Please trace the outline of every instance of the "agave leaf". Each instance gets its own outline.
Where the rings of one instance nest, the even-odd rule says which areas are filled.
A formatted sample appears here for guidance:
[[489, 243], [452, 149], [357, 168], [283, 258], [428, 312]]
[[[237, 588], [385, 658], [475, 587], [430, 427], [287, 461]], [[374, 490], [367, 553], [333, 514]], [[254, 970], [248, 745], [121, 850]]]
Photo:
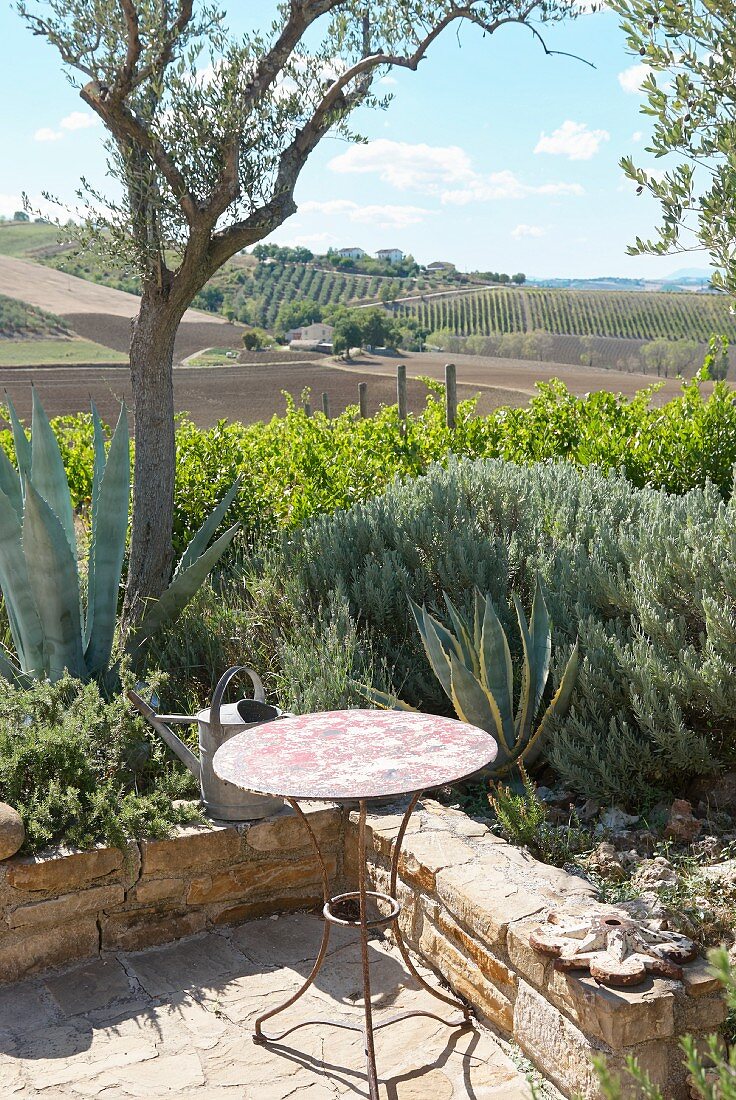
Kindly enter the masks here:
[[197, 591], [210, 571], [230, 544], [240, 527], [240, 523], [236, 523], [224, 533], [185, 571], [177, 574], [159, 600], [151, 603], [138, 629], [130, 637], [126, 646], [128, 652], [137, 653], [145, 641], [165, 622], [176, 617]]
[[[446, 694], [451, 698], [451, 690], [450, 653], [457, 652], [455, 640], [424, 608], [420, 609], [409, 599], [410, 604], [420, 635], [425, 652], [432, 668]], [[442, 643], [441, 638], [444, 634], [449, 641], [449, 652]]]
[[0, 489], [0, 585], [2, 589], [14, 644], [22, 670], [41, 677], [45, 672], [44, 645], [43, 633], [30, 586], [26, 561], [23, 552], [21, 523], [9, 498]]
[[417, 712], [417, 709], [408, 704], [389, 693], [383, 692], [369, 685], [365, 685], [352, 681], [354, 688], [367, 699], [383, 709]]
[[85, 668], [82, 647], [79, 583], [76, 561], [60, 521], [46, 502], [36, 490], [31, 479], [26, 485], [25, 510], [23, 528], [23, 549], [27, 564], [29, 580], [44, 637], [49, 676], [53, 680], [60, 679], [66, 668], [74, 677], [85, 678]]
[[90, 550], [88, 560], [88, 588], [84, 641], [85, 653], [88, 647], [94, 618], [95, 582], [95, 555], [93, 551], [96, 539], [97, 513], [99, 490], [106, 462], [103, 430], [95, 403], [91, 402], [94, 442], [93, 480], [91, 506], [91, 527]]
[[94, 528], [90, 552], [88, 620], [89, 637], [85, 650], [85, 662], [90, 675], [96, 675], [106, 668], [110, 658], [117, 620], [117, 604], [126, 543], [129, 509], [130, 483], [130, 451], [126, 408], [123, 404], [99, 485]]
[[201, 555], [207, 546], [242, 485], [243, 477], [239, 476], [229, 490], [216, 506], [189, 543], [175, 571], [175, 576], [186, 571]]
[[482, 633], [483, 621], [485, 610], [485, 598], [477, 587], [474, 589], [474, 634], [473, 638], [476, 649], [480, 651], [482, 643]]
[[5, 396], [8, 408], [14, 441], [17, 467], [22, 480], [31, 474], [31, 444], [18, 416], [12, 401], [6, 392]]
[[564, 718], [569, 709], [572, 694], [578, 677], [580, 661], [579, 643], [577, 640], [567, 663], [558, 689], [550, 702], [540, 723], [523, 754], [525, 765], [530, 765], [537, 759], [543, 746], [543, 739], [549, 722], [554, 714]]
[[515, 745], [515, 730], [513, 708], [513, 668], [507, 638], [490, 599], [488, 595], [485, 601], [480, 650], [481, 682], [484, 688], [494, 699], [500, 716], [503, 741], [509, 751]]
[[476, 677], [480, 675], [480, 667], [478, 653], [472, 642], [469, 626], [460, 615], [447, 594], [443, 592], [444, 601], [455, 631], [457, 643], [460, 649], [465, 666], [472, 671]]
[[12, 659], [5, 648], [0, 648], [0, 675], [10, 682], [19, 686], [26, 686], [28, 679], [23, 673], [21, 669]]
[[530, 631], [521, 603], [515, 593], [513, 597], [519, 623], [524, 655], [524, 669], [519, 707], [516, 721], [517, 741], [521, 747], [527, 742], [531, 735], [533, 722], [548, 678], [551, 653], [551, 639], [550, 622], [539, 579], [537, 580], [532, 607], [532, 622]]
[[497, 708], [479, 682], [465, 666], [454, 656], [451, 660], [451, 699], [459, 718], [464, 722], [485, 730], [494, 737], [500, 732], [499, 717]]
[[33, 394], [32, 437], [31, 448], [31, 472], [30, 477], [36, 491], [59, 520], [66, 537], [71, 553], [76, 561], [77, 550], [70, 490], [58, 443], [42, 405], [34, 387]]
[[13, 466], [3, 448], [0, 446], [0, 490], [6, 495], [16, 512], [18, 518], [22, 523], [23, 503], [23, 497], [19, 473]]

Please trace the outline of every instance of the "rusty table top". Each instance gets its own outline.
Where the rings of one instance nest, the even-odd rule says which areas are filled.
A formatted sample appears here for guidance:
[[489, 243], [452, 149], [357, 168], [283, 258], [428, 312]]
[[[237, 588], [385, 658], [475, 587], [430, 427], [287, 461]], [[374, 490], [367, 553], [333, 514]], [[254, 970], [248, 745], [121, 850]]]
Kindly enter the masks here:
[[235, 735], [217, 750], [213, 763], [216, 775], [247, 791], [288, 798], [339, 801], [397, 796], [448, 784], [474, 773], [495, 759], [498, 745], [484, 730], [456, 720], [415, 712], [368, 710], [349, 710], [308, 714], [265, 723]]

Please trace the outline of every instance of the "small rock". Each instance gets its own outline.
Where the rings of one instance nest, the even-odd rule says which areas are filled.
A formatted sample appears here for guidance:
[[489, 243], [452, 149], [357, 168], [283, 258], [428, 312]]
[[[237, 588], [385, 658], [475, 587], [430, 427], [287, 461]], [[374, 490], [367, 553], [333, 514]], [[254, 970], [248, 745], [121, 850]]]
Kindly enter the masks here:
[[721, 863], [700, 868], [700, 872], [704, 877], [710, 881], [727, 885], [733, 885], [736, 880], [736, 859], [729, 859]]
[[633, 848], [627, 851], [618, 851], [618, 857], [623, 866], [627, 868], [636, 867], [643, 861], [644, 857], [637, 850]]
[[642, 862], [632, 879], [632, 886], [637, 889], [650, 889], [665, 886], [674, 886], [677, 882], [677, 874], [671, 863], [663, 857], [656, 857]]
[[4, 803], [0, 803], [0, 860], [6, 859], [14, 855], [21, 847], [25, 839], [25, 829], [21, 817], [15, 809]]
[[632, 825], [639, 821], [638, 815], [630, 815], [626, 813], [621, 809], [617, 807], [611, 807], [601, 814], [599, 823], [596, 827], [596, 832], [602, 832], [607, 831], [615, 833], [627, 830]]
[[613, 844], [609, 842], [602, 842], [596, 847], [587, 860], [587, 868], [604, 878], [620, 881], [627, 876]]
[[694, 855], [701, 858], [705, 862], [713, 862], [720, 856], [723, 850], [723, 845], [719, 838], [711, 835], [708, 835], [692, 843], [691, 849]]
[[702, 823], [694, 817], [691, 803], [683, 799], [677, 799], [672, 804], [664, 834], [666, 838], [690, 843], [702, 828]]
[[590, 822], [592, 820], [600, 813], [600, 803], [593, 799], [587, 799], [580, 809], [578, 811], [578, 818], [584, 823]]

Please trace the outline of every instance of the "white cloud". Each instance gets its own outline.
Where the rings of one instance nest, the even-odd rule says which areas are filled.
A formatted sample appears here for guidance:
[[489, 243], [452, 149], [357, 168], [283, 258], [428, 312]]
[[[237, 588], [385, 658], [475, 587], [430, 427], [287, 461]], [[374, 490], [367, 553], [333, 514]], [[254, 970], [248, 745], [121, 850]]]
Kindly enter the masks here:
[[411, 225], [421, 223], [427, 216], [431, 216], [437, 212], [425, 208], [409, 205], [373, 204], [361, 205], [351, 200], [336, 199], [327, 201], [310, 200], [299, 205], [300, 213], [315, 213], [325, 215], [343, 215], [351, 222], [361, 224], [369, 224], [388, 229], [394, 228], [399, 229]]
[[643, 63], [639, 63], [631, 66], [618, 74], [619, 83], [623, 90], [630, 94], [639, 94], [644, 81], [652, 71], [651, 67]]
[[546, 231], [542, 227], [538, 226], [521, 223], [514, 228], [511, 232], [511, 236], [516, 239], [527, 238], [539, 238], [545, 235]]
[[397, 79], [391, 75], [386, 75], [379, 80], [378, 84], [386, 86], [393, 86], [398, 85]]
[[60, 123], [61, 128], [68, 131], [73, 131], [93, 127], [99, 123], [99, 119], [95, 114], [88, 112], [74, 111], [62, 119]]
[[393, 141], [389, 139], [378, 139], [367, 144], [354, 146], [331, 160], [328, 166], [332, 171], [342, 174], [376, 174], [382, 181], [390, 184], [400, 190], [414, 189], [428, 191], [441, 185], [465, 181], [473, 175], [470, 159], [463, 149], [458, 146], [433, 146]]
[[34, 135], [34, 140], [41, 142], [51, 142], [59, 140], [64, 137], [63, 131], [56, 131], [48, 127], [44, 127], [37, 130]]
[[632, 136], [632, 141], [639, 144], [643, 139], [643, 131], [635, 131]]
[[454, 205], [465, 205], [473, 201], [484, 202], [511, 199], [521, 199], [532, 195], [555, 196], [581, 196], [585, 193], [582, 185], [575, 183], [549, 183], [538, 185], [525, 184], [508, 169], [485, 177], [478, 175], [473, 178], [467, 186], [459, 189], [443, 191], [442, 196], [442, 203]]
[[[469, 155], [459, 146], [433, 146], [379, 139], [364, 145], [357, 145], [329, 161], [328, 168], [339, 173], [375, 174], [382, 181], [400, 190], [412, 189], [421, 193], [439, 197], [444, 204], [464, 205], [471, 202], [524, 197], [531, 195], [583, 195], [585, 190], [579, 183], [550, 183], [539, 185], [524, 184], [509, 169], [483, 176], [474, 169]], [[384, 207], [379, 209], [409, 210], [418, 211], [416, 207]]]
[[567, 119], [560, 127], [548, 135], [543, 131], [534, 150], [536, 154], [543, 153], [565, 156], [574, 161], [589, 160], [598, 152], [600, 147], [603, 142], [610, 140], [610, 135], [608, 131], [600, 129], [590, 130], [586, 123], [579, 123]]

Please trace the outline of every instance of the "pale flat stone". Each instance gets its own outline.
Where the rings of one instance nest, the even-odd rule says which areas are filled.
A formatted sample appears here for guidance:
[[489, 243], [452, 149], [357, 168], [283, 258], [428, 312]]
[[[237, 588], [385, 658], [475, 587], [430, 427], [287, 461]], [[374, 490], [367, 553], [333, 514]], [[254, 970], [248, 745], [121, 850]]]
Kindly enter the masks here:
[[7, 865], [6, 878], [7, 884], [17, 890], [52, 893], [68, 892], [70, 888], [79, 887], [114, 874], [123, 868], [124, 855], [120, 849], [100, 847], [86, 852], [60, 853], [56, 851], [32, 857], [14, 860]]
[[128, 960], [128, 965], [150, 997], [157, 997], [191, 988], [201, 987], [210, 988], [224, 983], [230, 976], [254, 970], [252, 966], [228, 940], [219, 935], [207, 934], [184, 942], [132, 955]]
[[[244, 833], [244, 842], [247, 847], [258, 853], [292, 851], [311, 848], [312, 842], [310, 835], [300, 817], [288, 806], [265, 821], [250, 825]], [[306, 815], [322, 852], [329, 841], [338, 842], [340, 828], [340, 810], [332, 805], [325, 807], [324, 803], [301, 804], [301, 808]]]
[[113, 884], [106, 886], [100, 886], [21, 906], [9, 913], [8, 922], [11, 928], [32, 927], [47, 924], [57, 924], [71, 920], [83, 914], [122, 904], [124, 900], [124, 887], [120, 884]]
[[65, 1016], [71, 1016], [92, 1011], [109, 1006], [112, 1002], [130, 999], [132, 995], [131, 984], [122, 966], [115, 959], [94, 959], [58, 976], [43, 979], [43, 985]]
[[[247, 923], [233, 930], [232, 940], [254, 964], [270, 967], [292, 966], [302, 962], [312, 962], [316, 957], [320, 946], [324, 924], [323, 917], [312, 914], [300, 913], [286, 917], [280, 916]], [[328, 954], [357, 941], [357, 931], [333, 925], [330, 930]]]

